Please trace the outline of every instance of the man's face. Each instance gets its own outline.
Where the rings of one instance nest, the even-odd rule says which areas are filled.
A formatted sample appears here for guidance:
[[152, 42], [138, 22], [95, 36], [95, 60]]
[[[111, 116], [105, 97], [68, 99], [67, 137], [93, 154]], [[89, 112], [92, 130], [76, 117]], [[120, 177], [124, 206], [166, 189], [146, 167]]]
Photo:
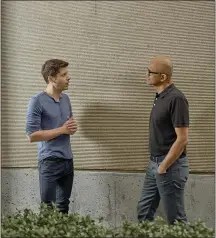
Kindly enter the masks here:
[[162, 84], [161, 77], [161, 73], [159, 69], [154, 62], [151, 62], [148, 68], [147, 69], [147, 74], [146, 72], [147, 80], [147, 84], [150, 85], [154, 86], [158, 86]]
[[60, 91], [67, 90], [68, 88], [70, 79], [68, 73], [68, 68], [66, 67], [60, 69], [58, 74], [54, 77], [51, 78], [53, 78], [52, 83], [55, 88]]

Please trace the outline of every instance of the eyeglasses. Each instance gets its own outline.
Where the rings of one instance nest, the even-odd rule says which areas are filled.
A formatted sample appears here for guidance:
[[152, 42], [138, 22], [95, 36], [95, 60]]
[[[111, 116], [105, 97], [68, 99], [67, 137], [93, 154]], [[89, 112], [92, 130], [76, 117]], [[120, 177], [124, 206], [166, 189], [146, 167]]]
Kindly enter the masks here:
[[162, 73], [151, 71], [147, 68], [147, 75], [150, 76], [150, 74], [160, 74]]

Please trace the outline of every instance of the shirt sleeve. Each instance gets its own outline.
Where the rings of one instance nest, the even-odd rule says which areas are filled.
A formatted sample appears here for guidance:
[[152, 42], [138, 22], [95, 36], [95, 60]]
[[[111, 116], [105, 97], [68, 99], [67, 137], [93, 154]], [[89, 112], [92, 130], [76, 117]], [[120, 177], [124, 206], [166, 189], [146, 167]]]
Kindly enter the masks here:
[[41, 130], [41, 120], [42, 108], [38, 98], [34, 97], [29, 101], [27, 112], [26, 123], [26, 133], [28, 136], [37, 131]]
[[175, 97], [171, 102], [170, 109], [171, 119], [174, 127], [189, 127], [189, 107], [187, 99], [184, 97]]

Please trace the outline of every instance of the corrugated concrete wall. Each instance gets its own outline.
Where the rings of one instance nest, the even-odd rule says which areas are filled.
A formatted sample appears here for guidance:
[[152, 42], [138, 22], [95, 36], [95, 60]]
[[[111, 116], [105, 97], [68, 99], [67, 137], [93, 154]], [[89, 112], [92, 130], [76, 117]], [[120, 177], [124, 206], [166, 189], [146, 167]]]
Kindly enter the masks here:
[[2, 1], [2, 147], [2, 166], [7, 167], [37, 167], [36, 145], [27, 143], [25, 132], [25, 118], [27, 105], [30, 97], [45, 88], [45, 84], [40, 74], [41, 65], [46, 60], [53, 57], [62, 58], [70, 62], [71, 85], [68, 91], [73, 106], [74, 116], [78, 123], [79, 130], [71, 141], [75, 157], [75, 167], [79, 169], [135, 171], [142, 171], [148, 164], [148, 120], [155, 92], [145, 84], [145, 78], [146, 69], [150, 57], [159, 54], [171, 55], [174, 62], [174, 82], [187, 96], [190, 106], [190, 135], [188, 149], [190, 165], [190, 170], [194, 172], [214, 172], [214, 75], [214, 39], [215, 35], [214, 20], [214, 1]]

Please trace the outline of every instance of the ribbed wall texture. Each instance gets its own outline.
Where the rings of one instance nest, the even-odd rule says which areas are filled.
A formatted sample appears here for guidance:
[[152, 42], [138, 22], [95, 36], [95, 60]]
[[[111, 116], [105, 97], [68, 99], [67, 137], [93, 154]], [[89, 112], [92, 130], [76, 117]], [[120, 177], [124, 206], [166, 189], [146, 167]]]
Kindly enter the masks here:
[[188, 150], [191, 171], [214, 172], [214, 166], [214, 64], [214, 21], [214, 1], [61, 1], [2, 1], [2, 8], [2, 139], [2, 167], [35, 167], [37, 163], [36, 145], [28, 143], [25, 134], [25, 121], [27, 105], [30, 97], [45, 88], [45, 84], [40, 73], [41, 65], [49, 58], [60, 58], [70, 62], [71, 87], [68, 91], [73, 107], [74, 114], [80, 129], [72, 139], [72, 145], [76, 169], [125, 170], [144, 170], [148, 162], [148, 130], [149, 116], [155, 93], [153, 89], [148, 87], [145, 82], [145, 75], [149, 60], [153, 55], [171, 55], [174, 63], [174, 81], [177, 87], [183, 91], [188, 99], [190, 106], [190, 136]]

